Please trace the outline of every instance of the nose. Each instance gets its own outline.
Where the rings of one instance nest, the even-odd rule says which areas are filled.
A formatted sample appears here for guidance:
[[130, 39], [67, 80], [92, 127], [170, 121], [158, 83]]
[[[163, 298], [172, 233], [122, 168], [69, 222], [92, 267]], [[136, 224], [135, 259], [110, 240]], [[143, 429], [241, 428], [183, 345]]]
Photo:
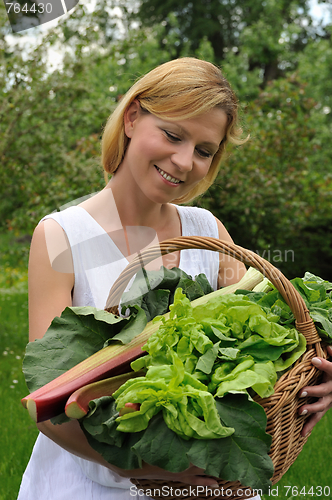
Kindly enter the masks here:
[[184, 172], [191, 171], [193, 167], [194, 157], [194, 147], [188, 144], [183, 144], [178, 147], [176, 151], [172, 154], [171, 159], [173, 163], [177, 166], [179, 170]]

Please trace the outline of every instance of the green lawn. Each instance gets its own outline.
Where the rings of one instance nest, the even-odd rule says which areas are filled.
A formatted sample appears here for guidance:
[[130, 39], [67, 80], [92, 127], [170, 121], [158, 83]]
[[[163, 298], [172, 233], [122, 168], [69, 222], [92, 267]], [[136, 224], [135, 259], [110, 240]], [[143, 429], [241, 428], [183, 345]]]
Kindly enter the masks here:
[[[305, 500], [319, 498], [332, 499], [332, 483], [331, 476], [332, 454], [332, 413], [330, 410], [315, 427], [312, 433], [298, 458], [279, 482], [271, 490], [271, 495], [264, 495], [264, 500], [276, 498], [281, 500], [285, 499], [289, 499], [293, 496], [294, 499]], [[272, 494], [277, 492], [277, 497]]]
[[25, 347], [28, 340], [28, 309], [27, 286], [27, 260], [29, 243], [27, 239], [20, 240], [12, 234], [8, 233], [0, 236], [0, 375], [1, 379], [0, 390], [0, 396], [2, 403], [0, 410], [2, 423], [0, 435], [0, 500], [16, 500], [21, 477], [29, 458], [37, 433], [36, 427], [20, 403], [20, 399], [27, 394], [27, 390], [22, 372], [22, 363]]
[[[19, 401], [27, 392], [22, 371], [22, 361], [28, 336], [27, 283], [27, 268], [28, 241], [20, 242], [11, 235], [1, 235], [0, 240], [0, 375], [1, 417], [2, 425], [0, 435], [0, 500], [16, 500], [22, 474], [28, 461], [37, 433], [36, 427]], [[332, 461], [332, 412], [329, 412], [315, 428], [298, 459], [284, 476], [280, 482], [272, 488], [270, 495], [265, 495], [264, 500], [275, 498], [280, 500], [287, 499], [297, 499], [332, 498], [332, 485], [330, 468]]]
[[28, 461], [37, 433], [36, 426], [20, 403], [20, 399], [28, 393], [22, 372], [22, 362], [25, 346], [28, 338], [27, 307], [27, 293], [12, 293], [2, 293], [0, 297], [0, 373], [1, 377], [0, 394], [2, 403], [1, 408], [1, 419], [2, 423], [0, 437], [1, 456], [0, 461], [0, 500], [14, 500], [17, 496], [20, 479]]

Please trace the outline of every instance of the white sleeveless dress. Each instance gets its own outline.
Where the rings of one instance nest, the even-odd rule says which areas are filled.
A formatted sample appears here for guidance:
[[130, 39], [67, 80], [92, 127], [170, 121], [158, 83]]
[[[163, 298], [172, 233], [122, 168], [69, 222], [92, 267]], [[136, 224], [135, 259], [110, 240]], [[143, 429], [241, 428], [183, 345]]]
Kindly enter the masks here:
[[[80, 458], [66, 451], [44, 435], [40, 433], [35, 444], [30, 460], [22, 479], [18, 500], [131, 500], [136, 497], [145, 500], [149, 498], [140, 495], [129, 479], [123, 478], [103, 466]], [[72, 251], [75, 277], [73, 300], [73, 306], [92, 306], [104, 309], [111, 286], [126, 266], [128, 262], [103, 228], [82, 207], [74, 206], [62, 211], [51, 214], [42, 219], [51, 218], [58, 222], [66, 234]], [[219, 256], [217, 252], [191, 249], [193, 250], [181, 250], [179, 267], [193, 277], [201, 273], [205, 273], [213, 289], [217, 289], [217, 280], [219, 264]], [[215, 218], [209, 211], [195, 207], [176, 206], [181, 222], [181, 231], [183, 236], [206, 236], [218, 238], [218, 228]]]

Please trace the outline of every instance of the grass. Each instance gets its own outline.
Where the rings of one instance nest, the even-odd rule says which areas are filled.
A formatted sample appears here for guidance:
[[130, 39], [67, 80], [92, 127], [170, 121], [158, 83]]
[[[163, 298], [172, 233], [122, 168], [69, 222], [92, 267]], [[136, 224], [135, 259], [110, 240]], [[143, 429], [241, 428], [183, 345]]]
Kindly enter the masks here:
[[19, 401], [28, 392], [26, 387], [22, 370], [22, 362], [26, 344], [28, 340], [28, 308], [27, 285], [27, 273], [28, 239], [19, 239], [13, 235], [8, 233], [0, 236], [0, 375], [1, 379], [0, 390], [0, 398], [2, 403], [0, 411], [1, 419], [0, 446], [1, 451], [0, 460], [0, 500], [14, 500], [17, 496], [22, 475], [28, 461], [37, 433], [36, 427]]
[[[16, 500], [22, 475], [28, 462], [37, 434], [37, 429], [19, 400], [28, 393], [22, 372], [22, 363], [25, 347], [28, 340], [27, 259], [29, 242], [25, 240], [21, 241], [11, 234], [0, 235], [0, 375], [1, 379], [0, 394], [2, 403], [0, 411], [1, 419], [0, 446], [0, 500]], [[278, 484], [271, 489], [270, 495], [264, 495], [264, 500], [293, 500], [297, 499], [304, 500], [318, 498], [332, 498], [332, 485], [329, 471], [332, 460], [332, 412], [328, 412], [317, 425], [300, 455]]]
[[332, 413], [330, 410], [315, 427], [311, 435], [297, 459], [287, 472], [277, 484], [271, 488], [271, 495], [264, 495], [264, 500], [281, 499], [289, 499], [307, 500], [317, 498], [332, 499], [332, 486], [330, 473], [330, 469], [332, 461]]
[[20, 403], [20, 399], [26, 395], [28, 391], [25, 384], [22, 369], [22, 362], [28, 337], [27, 292], [14, 293], [12, 290], [10, 294], [2, 293], [0, 297], [0, 365], [1, 383], [0, 387], [1, 411], [1, 422], [0, 445], [1, 452], [0, 465], [0, 500], [14, 500], [17, 496], [21, 477], [26, 466], [37, 434], [36, 426]]

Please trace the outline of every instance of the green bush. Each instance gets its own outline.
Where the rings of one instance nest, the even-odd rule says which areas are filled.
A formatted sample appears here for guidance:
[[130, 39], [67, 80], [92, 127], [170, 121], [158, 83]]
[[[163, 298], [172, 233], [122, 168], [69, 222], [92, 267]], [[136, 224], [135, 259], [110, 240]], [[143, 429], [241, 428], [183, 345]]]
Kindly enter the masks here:
[[320, 275], [326, 279], [332, 279], [331, 259], [332, 255], [332, 241], [330, 228], [330, 210], [332, 198], [332, 177], [330, 173], [316, 172], [311, 165], [316, 132], [312, 125], [312, 116], [316, 102], [306, 95], [306, 86], [296, 75], [275, 81], [265, 88], [255, 100], [248, 104], [244, 114], [246, 129], [250, 131], [250, 138], [242, 147], [234, 148], [229, 158], [222, 166], [216, 182], [205, 196], [197, 201], [198, 205], [209, 208], [226, 226], [236, 243], [257, 252], [278, 267], [289, 277], [302, 275], [307, 270]]

